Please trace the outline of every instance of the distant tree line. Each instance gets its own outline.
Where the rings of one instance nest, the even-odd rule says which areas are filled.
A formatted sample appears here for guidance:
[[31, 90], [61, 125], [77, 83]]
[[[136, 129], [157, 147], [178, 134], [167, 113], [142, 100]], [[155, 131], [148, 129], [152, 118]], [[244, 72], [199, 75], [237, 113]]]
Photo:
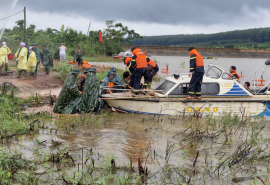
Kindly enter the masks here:
[[[29, 47], [33, 42], [37, 43], [38, 47], [41, 47], [42, 44], [46, 44], [54, 53], [55, 48], [57, 48], [58, 44], [64, 43], [68, 48], [68, 54], [73, 55], [78, 44], [81, 44], [84, 50], [84, 54], [88, 56], [101, 55], [110, 55], [117, 54], [123, 50], [122, 46], [126, 44], [131, 44], [131, 40], [136, 39], [143, 38], [133, 30], [129, 30], [126, 26], [122, 25], [122, 23], [114, 23], [114, 19], [109, 21], [106, 21], [106, 26], [107, 26], [105, 30], [96, 30], [91, 31], [87, 34], [84, 34], [75, 30], [71, 28], [62, 26], [60, 30], [49, 28], [45, 30], [36, 30], [36, 25], [33, 24], [29, 25], [26, 31], [26, 43]], [[3, 36], [0, 41], [6, 41], [10, 48], [14, 51], [19, 48], [19, 43], [23, 41], [24, 33], [24, 21], [20, 19], [12, 29], [5, 29]], [[103, 42], [99, 42], [99, 32], [102, 31], [103, 38]]]
[[270, 28], [254, 28], [256, 29], [240, 30], [230, 31], [218, 33], [210, 34], [191, 34], [193, 35], [187, 34], [173, 35], [151, 36], [143, 36], [143, 39], [136, 39], [132, 40], [132, 45], [139, 45], [174, 46], [183, 46], [190, 47], [188, 46], [203, 47], [226, 48], [249, 48], [262, 49], [266, 49], [270, 48]]

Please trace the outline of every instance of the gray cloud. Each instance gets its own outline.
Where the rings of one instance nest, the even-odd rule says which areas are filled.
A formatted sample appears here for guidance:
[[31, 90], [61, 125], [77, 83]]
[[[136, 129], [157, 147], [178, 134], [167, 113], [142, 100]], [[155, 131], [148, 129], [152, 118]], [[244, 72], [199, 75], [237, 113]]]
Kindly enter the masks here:
[[40, 12], [61, 13], [67, 15], [73, 13], [86, 17], [95, 17], [95, 19], [100, 21], [113, 20], [121, 20], [135, 22], [143, 22], [163, 24], [187, 24], [208, 25], [212, 25], [222, 23], [228, 23], [233, 20], [243, 18], [251, 12], [252, 13], [261, 11], [263, 9], [269, 9], [270, 5], [270, 1], [264, 0], [195, 0], [138, 0], [134, 1], [124, 0], [79, 0], [39, 0], [35, 1], [23, 0], [19, 0], [18, 5], [25, 6], [35, 12]]

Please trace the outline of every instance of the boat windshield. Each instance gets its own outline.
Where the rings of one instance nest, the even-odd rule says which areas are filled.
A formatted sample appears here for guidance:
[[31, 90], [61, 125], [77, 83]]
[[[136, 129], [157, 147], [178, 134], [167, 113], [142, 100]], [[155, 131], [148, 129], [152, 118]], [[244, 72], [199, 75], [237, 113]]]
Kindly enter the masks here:
[[216, 67], [214, 66], [210, 66], [207, 70], [206, 74], [205, 75], [205, 76], [218, 79], [221, 75], [222, 73], [222, 71]]
[[159, 93], [164, 94], [166, 94], [175, 84], [175, 83], [168, 80], [162, 80], [164, 81], [160, 83], [155, 89], [156, 90], [162, 90], [157, 92]]

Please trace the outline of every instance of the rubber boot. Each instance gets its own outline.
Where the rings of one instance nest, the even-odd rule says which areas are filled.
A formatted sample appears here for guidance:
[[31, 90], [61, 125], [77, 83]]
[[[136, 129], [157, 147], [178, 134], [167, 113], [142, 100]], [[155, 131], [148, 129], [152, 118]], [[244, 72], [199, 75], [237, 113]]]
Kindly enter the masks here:
[[28, 71], [24, 70], [24, 77], [21, 79], [25, 80], [27, 77], [27, 72]]
[[20, 71], [18, 71], [18, 76], [14, 78], [20, 78], [21, 76], [22, 70]]
[[33, 75], [33, 79], [36, 79], [36, 75], [37, 76], [34, 71]]
[[7, 74], [8, 66], [8, 64], [5, 64], [5, 74]]

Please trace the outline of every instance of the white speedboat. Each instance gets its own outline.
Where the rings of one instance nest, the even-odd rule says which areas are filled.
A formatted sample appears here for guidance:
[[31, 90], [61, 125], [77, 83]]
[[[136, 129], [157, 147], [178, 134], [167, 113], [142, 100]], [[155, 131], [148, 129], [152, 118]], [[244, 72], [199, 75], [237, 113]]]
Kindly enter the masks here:
[[125, 92], [121, 93], [113, 93], [101, 95], [101, 99], [105, 100], [114, 110], [127, 113], [151, 114], [170, 115], [181, 115], [194, 114], [203, 116], [210, 115], [217, 116], [223, 114], [238, 114], [244, 116], [263, 116], [270, 117], [270, 99], [269, 82], [263, 85], [261, 77], [270, 66], [270, 62], [266, 61], [265, 65], [261, 67], [252, 75], [247, 79], [252, 80], [253, 88], [248, 90], [237, 80], [231, 78], [226, 70], [214, 64], [210, 64], [204, 75], [202, 86], [202, 100], [186, 100], [185, 98], [188, 94], [189, 83], [191, 78], [186, 75], [173, 75], [163, 80], [150, 94], [155, 94], [153, 95], [144, 95], [142, 94], [138, 97], [133, 97], [128, 93]]

